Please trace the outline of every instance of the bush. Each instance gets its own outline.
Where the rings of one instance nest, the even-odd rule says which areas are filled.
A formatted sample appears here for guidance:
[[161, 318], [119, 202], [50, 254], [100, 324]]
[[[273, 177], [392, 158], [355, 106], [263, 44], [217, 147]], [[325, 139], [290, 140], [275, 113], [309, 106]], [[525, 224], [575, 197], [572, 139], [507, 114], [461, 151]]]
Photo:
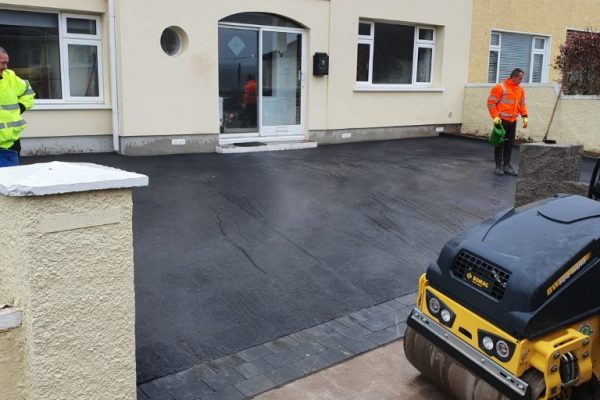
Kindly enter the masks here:
[[560, 53], [556, 60], [555, 68], [561, 71], [563, 79], [563, 93], [573, 95], [600, 95], [600, 33], [594, 32], [589, 28], [585, 31], [568, 31], [566, 42], [560, 46]]

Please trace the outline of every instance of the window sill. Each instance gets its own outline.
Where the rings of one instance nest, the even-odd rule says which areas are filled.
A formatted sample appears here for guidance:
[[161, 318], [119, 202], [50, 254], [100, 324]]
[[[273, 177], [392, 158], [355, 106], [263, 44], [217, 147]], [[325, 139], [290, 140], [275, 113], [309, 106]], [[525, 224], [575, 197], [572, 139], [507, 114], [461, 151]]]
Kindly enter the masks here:
[[57, 110], [84, 110], [97, 109], [99, 110], [112, 109], [112, 105], [101, 103], [47, 103], [36, 103], [30, 111]]
[[357, 85], [353, 88], [355, 92], [440, 92], [444, 92], [444, 87], [410, 86], [401, 87], [397, 86], [361, 86]]

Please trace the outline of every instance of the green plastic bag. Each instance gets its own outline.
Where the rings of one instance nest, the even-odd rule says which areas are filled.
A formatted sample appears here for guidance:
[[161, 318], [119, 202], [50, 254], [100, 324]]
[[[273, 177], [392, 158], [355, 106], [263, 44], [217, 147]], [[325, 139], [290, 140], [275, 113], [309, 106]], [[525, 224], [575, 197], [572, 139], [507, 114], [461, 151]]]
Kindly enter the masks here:
[[487, 142], [494, 146], [499, 146], [503, 144], [506, 140], [505, 137], [505, 130], [502, 124], [494, 124], [493, 130], [492, 131]]

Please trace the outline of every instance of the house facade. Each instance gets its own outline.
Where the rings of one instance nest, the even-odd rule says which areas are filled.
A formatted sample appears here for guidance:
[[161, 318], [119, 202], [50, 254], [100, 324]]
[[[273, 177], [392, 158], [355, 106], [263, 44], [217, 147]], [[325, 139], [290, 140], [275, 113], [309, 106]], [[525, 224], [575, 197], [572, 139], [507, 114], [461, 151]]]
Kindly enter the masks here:
[[579, 0], [568, 2], [557, 2], [526, 0], [508, 0], [500, 4], [489, 0], [473, 0], [473, 9], [468, 78], [465, 93], [464, 119], [462, 133], [488, 136], [491, 129], [491, 121], [485, 104], [492, 86], [506, 78], [514, 68], [521, 68], [525, 73], [522, 85], [525, 89], [529, 114], [529, 127], [523, 130], [519, 121], [517, 136], [521, 140], [541, 141], [548, 131], [548, 138], [562, 143], [583, 144], [587, 151], [600, 152], [600, 139], [595, 132], [600, 105], [597, 96], [558, 96], [560, 90], [561, 72], [553, 68], [561, 46], [571, 33], [600, 27], [600, 3], [590, 0]]
[[250, 2], [227, 0], [211, 3], [183, 0], [172, 0], [168, 4], [138, 0], [17, 0], [0, 3], [0, 45], [8, 51], [11, 59], [9, 67], [29, 81], [37, 94], [36, 106], [25, 115], [28, 125], [22, 137], [24, 154], [116, 151], [126, 155], [139, 155], [214, 152], [237, 143], [336, 143], [434, 135], [441, 131], [459, 132], [463, 116], [463, 102], [469, 49], [471, 1], [410, 0], [403, 3], [379, 0], [349, 2], [342, 0], [254, 0]]

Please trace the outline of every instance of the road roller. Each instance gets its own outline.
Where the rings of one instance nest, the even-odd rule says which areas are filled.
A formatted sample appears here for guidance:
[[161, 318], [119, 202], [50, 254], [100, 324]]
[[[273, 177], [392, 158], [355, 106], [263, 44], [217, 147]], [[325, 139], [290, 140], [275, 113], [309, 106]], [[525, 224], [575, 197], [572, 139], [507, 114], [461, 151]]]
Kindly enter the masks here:
[[475, 226], [446, 243], [438, 257], [419, 279], [416, 305], [408, 319], [404, 342], [405, 356], [425, 377], [440, 387], [452, 398], [462, 400], [547, 399], [600, 400], [599, 379], [600, 373], [600, 202], [593, 200], [600, 195], [596, 167], [590, 188], [590, 198], [576, 195], [560, 195], [523, 206], [506, 210]]

